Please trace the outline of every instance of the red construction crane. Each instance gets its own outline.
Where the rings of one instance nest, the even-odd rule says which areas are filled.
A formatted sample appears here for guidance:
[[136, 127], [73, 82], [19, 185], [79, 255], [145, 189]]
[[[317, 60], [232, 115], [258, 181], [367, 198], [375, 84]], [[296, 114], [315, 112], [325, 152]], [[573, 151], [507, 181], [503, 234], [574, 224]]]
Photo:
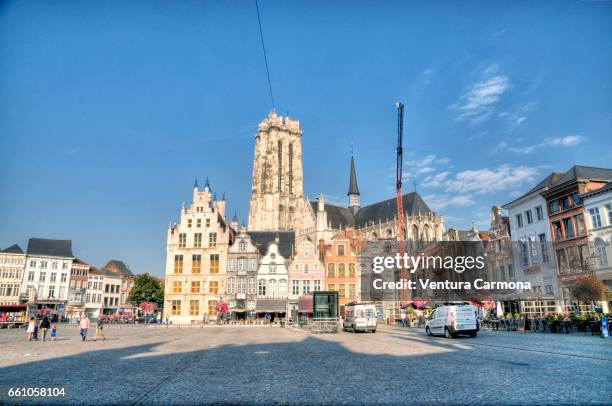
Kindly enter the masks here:
[[[396, 153], [397, 157], [396, 168], [396, 188], [397, 210], [397, 218], [398, 222], [397, 231], [397, 241], [404, 241], [404, 217], [402, 191], [402, 172], [403, 150], [403, 126], [404, 106], [401, 102], [397, 102], [396, 107], [398, 111], [398, 125], [397, 148]], [[403, 243], [399, 245], [403, 248]]]
[[[396, 155], [397, 159], [396, 166], [396, 195], [397, 217], [397, 229], [396, 234], [399, 245], [399, 252], [402, 258], [405, 252], [404, 241], [405, 230], [404, 225], [403, 195], [402, 192], [402, 174], [403, 152], [403, 132], [404, 110], [404, 106], [401, 102], [397, 102], [396, 106], [398, 113], [398, 130]], [[406, 305], [409, 299], [407, 290], [402, 288], [400, 296], [400, 305]], [[399, 272], [400, 280], [408, 279], [408, 270], [402, 267]]]

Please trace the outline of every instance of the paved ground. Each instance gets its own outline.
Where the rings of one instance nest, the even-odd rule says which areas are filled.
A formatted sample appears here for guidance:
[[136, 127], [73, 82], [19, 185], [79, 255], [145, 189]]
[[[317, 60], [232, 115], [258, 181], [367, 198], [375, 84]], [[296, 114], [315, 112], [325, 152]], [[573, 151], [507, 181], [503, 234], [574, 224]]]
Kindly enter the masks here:
[[137, 327], [107, 327], [108, 341], [81, 342], [76, 328], [64, 327], [59, 332], [59, 340], [55, 342], [26, 342], [22, 331], [0, 331], [0, 403], [40, 403], [44, 399], [7, 398], [9, 387], [66, 387], [66, 396], [55, 401], [78, 403], [164, 404], [207, 403], [351, 403], [502, 404], [612, 404], [612, 340], [580, 335], [550, 335], [503, 332], [481, 332], [477, 338], [427, 338], [422, 331], [397, 328], [380, 329], [374, 334], [313, 335], [300, 330], [263, 327], [147, 328]]

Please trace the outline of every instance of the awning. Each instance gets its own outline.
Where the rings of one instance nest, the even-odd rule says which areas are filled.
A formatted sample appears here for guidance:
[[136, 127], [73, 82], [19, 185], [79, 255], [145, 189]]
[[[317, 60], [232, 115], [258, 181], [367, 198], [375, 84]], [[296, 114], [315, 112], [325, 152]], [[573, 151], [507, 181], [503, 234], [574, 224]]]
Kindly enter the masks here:
[[282, 313], [286, 312], [287, 299], [258, 299], [256, 303], [255, 312], [275, 312]]

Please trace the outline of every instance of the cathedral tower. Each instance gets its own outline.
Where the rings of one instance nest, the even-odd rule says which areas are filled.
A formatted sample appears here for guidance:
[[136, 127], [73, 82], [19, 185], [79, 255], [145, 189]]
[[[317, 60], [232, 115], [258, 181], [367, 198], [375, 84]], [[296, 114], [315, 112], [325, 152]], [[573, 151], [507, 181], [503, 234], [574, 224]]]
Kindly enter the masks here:
[[252, 178], [252, 192], [249, 208], [248, 230], [253, 231], [298, 230], [312, 226], [314, 222], [312, 210], [304, 198], [303, 189], [301, 133], [299, 122], [286, 117], [280, 117], [275, 112], [271, 112], [266, 119], [260, 122], [255, 138], [256, 140], [254, 154]]

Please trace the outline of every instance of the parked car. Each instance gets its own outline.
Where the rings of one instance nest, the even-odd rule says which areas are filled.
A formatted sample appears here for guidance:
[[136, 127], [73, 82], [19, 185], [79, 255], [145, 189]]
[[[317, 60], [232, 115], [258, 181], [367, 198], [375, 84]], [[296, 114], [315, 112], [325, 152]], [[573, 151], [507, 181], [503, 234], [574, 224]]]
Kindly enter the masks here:
[[343, 330], [346, 331], [350, 330], [353, 332], [361, 331], [366, 332], [370, 331], [372, 332], [376, 332], [377, 324], [377, 312], [376, 307], [372, 304], [367, 304], [353, 303], [355, 304], [350, 304], [345, 307], [345, 316], [343, 320]]
[[446, 338], [455, 337], [460, 334], [468, 335], [471, 337], [476, 337], [479, 327], [476, 316], [476, 309], [471, 305], [451, 305], [449, 306], [442, 306], [435, 309], [430, 315], [425, 326], [425, 331], [428, 336], [437, 335], [444, 335]]

